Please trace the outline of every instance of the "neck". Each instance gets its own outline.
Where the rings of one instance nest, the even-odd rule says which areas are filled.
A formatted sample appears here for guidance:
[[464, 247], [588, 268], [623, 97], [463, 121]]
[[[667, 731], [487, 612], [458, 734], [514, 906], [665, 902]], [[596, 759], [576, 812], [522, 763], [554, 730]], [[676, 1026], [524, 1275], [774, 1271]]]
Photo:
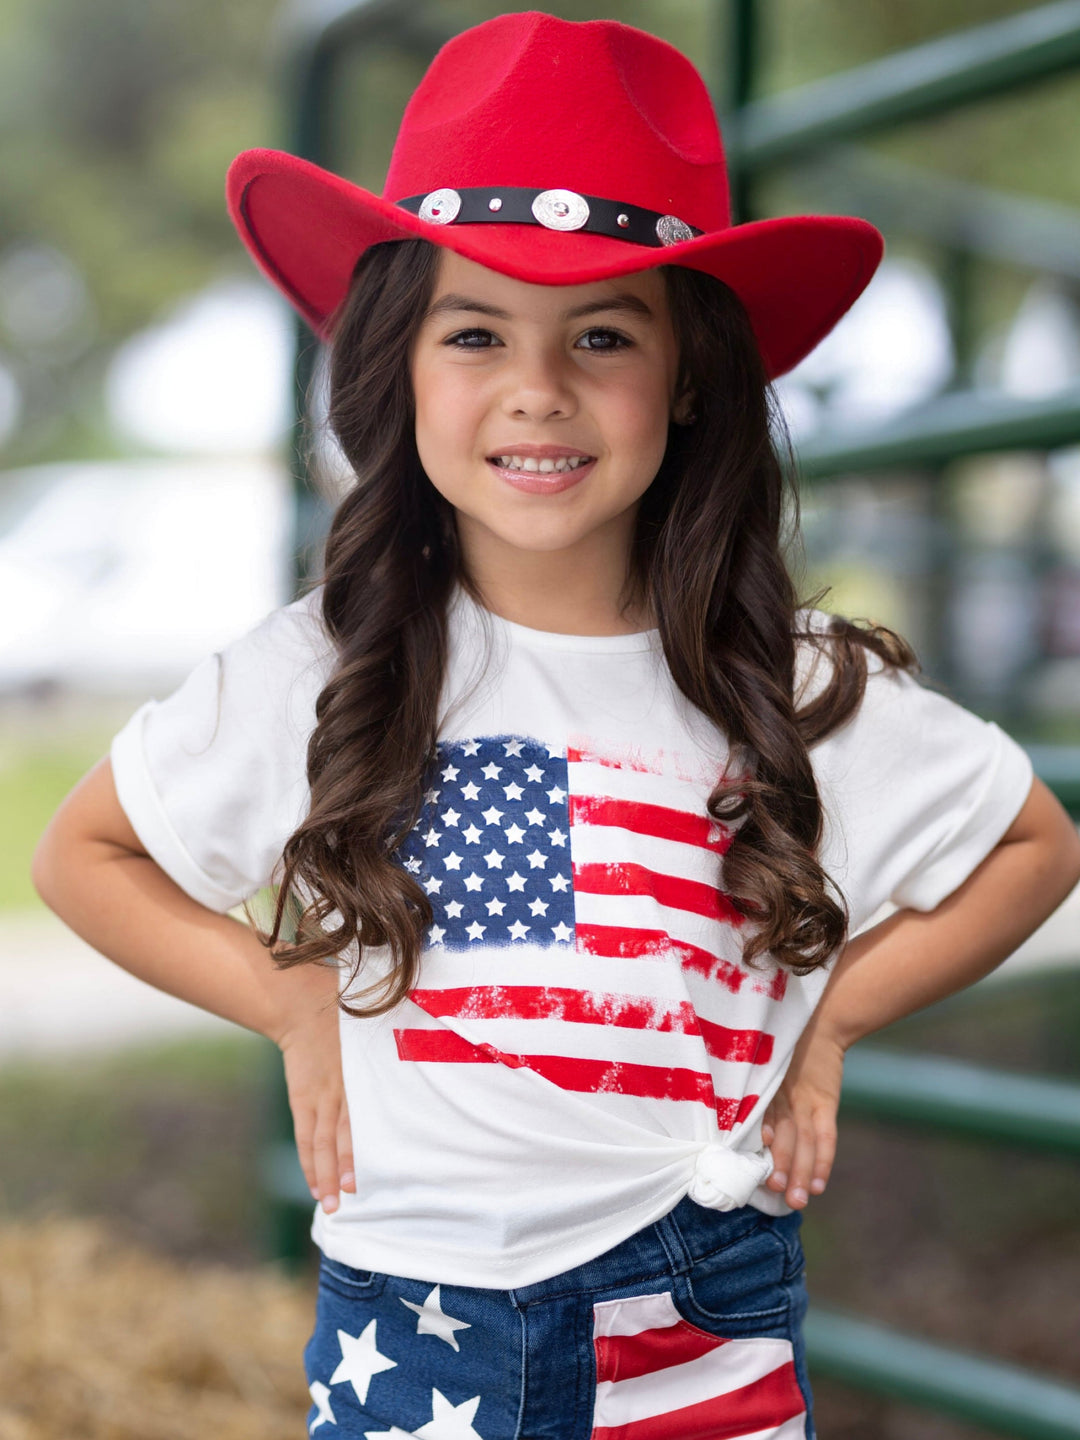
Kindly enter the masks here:
[[580, 547], [552, 552], [512, 550], [487, 545], [462, 543], [465, 562], [485, 608], [507, 620], [530, 628], [564, 634], [603, 636], [635, 633], [655, 627], [656, 621], [641, 596], [630, 594], [626, 554], [615, 549], [595, 547], [589, 556], [578, 553]]

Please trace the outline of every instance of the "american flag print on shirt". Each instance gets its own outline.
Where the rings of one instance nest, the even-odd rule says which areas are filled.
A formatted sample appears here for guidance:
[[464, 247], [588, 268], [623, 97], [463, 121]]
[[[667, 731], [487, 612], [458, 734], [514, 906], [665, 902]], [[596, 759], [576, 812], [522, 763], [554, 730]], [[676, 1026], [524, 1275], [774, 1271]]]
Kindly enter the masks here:
[[527, 737], [503, 735], [440, 743], [421, 818], [399, 848], [398, 860], [416, 877], [433, 905], [422, 983], [409, 995], [426, 1021], [394, 1030], [401, 1061], [458, 1064], [489, 1063], [531, 1070], [563, 1090], [708, 1106], [721, 1130], [730, 1130], [748, 1115], [759, 1098], [747, 1080], [773, 1059], [773, 1036], [761, 1025], [770, 1004], [783, 998], [785, 971], [757, 973], [738, 964], [740, 914], [722, 890], [722, 860], [731, 832], [708, 817], [700, 785], [663, 757], [605, 753], [589, 743], [559, 749]]
[[591, 1440], [806, 1440], [806, 1406], [795, 1371], [794, 1348], [790, 1340], [777, 1337], [724, 1338], [713, 1336], [682, 1319], [669, 1292], [664, 1292], [594, 1304], [594, 1346], [596, 1357], [597, 1383]]

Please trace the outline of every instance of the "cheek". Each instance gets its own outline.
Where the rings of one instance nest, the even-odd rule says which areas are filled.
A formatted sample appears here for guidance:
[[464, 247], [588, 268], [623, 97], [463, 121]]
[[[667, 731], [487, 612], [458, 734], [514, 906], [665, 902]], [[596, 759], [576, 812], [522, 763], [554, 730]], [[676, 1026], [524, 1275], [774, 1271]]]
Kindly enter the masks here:
[[619, 397], [612, 407], [610, 419], [612, 433], [620, 437], [624, 449], [638, 451], [654, 459], [663, 453], [667, 443], [669, 412], [666, 394], [661, 386], [651, 383]]
[[450, 465], [468, 443], [473, 405], [463, 387], [454, 383], [452, 377], [425, 375], [421, 370], [414, 380], [416, 443], [422, 462], [428, 467], [438, 465], [443, 468]]

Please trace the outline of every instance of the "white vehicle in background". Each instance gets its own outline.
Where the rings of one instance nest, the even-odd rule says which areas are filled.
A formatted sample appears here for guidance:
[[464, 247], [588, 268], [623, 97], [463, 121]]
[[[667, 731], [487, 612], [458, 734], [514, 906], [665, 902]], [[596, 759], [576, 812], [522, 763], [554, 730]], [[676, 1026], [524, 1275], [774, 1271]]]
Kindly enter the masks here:
[[238, 636], [290, 597], [291, 493], [285, 463], [273, 458], [194, 458], [55, 463], [0, 474], [0, 696], [61, 687], [91, 694], [166, 693], [201, 659]]

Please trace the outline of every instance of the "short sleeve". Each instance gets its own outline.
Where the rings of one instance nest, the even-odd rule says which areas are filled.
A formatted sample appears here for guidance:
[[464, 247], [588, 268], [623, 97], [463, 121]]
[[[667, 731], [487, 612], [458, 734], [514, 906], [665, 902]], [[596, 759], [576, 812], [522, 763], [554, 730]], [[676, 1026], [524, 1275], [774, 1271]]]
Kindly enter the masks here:
[[886, 902], [928, 912], [960, 886], [998, 843], [1020, 811], [1030, 791], [1034, 771], [1027, 752], [993, 722], [986, 721], [904, 671], [888, 667], [875, 655], [868, 655], [870, 672], [860, 709], [850, 721], [811, 751], [827, 819], [822, 863], [849, 900], [853, 931]]
[[274, 612], [246, 634], [201, 662], [168, 698], [147, 701], [112, 739], [110, 757], [119, 801], [147, 852], [181, 889], [208, 908], [223, 914], [272, 881], [286, 841], [306, 813], [310, 802], [306, 773], [307, 742], [315, 722], [315, 701], [330, 671], [333, 649], [321, 622], [321, 588]]

